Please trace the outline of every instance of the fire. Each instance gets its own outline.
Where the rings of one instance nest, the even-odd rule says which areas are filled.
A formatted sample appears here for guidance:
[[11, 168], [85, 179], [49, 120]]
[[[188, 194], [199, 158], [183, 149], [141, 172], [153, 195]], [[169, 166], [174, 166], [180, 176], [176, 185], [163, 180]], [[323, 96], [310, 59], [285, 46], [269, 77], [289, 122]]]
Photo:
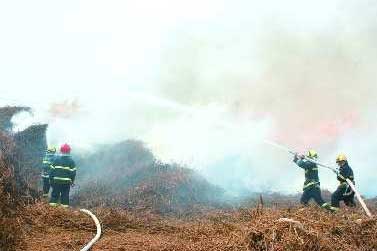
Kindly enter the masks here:
[[66, 100], [60, 103], [55, 103], [51, 104], [50, 109], [49, 107], [49, 112], [52, 117], [58, 117], [68, 119], [73, 117], [80, 112], [80, 105], [77, 99], [76, 99], [72, 101]]

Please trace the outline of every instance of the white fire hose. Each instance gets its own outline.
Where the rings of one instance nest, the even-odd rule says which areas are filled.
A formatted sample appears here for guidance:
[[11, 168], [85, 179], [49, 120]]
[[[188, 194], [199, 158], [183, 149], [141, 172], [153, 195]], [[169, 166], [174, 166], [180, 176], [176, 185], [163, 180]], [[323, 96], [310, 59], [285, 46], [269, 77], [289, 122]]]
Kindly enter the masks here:
[[[350, 179], [346, 179], [337, 172], [336, 168], [321, 163], [312, 159], [308, 158], [305, 155], [304, 157], [305, 159], [314, 163], [318, 165], [319, 166], [329, 169], [346, 180], [347, 183], [351, 188], [354, 191], [355, 195], [368, 217], [372, 217], [372, 215], [370, 211], [367, 207], [359, 192], [357, 190], [355, 186]], [[265, 140], [265, 144], [266, 143], [275, 147], [286, 151], [294, 155], [298, 153], [290, 149], [284, 146], [278, 144], [274, 142]]]
[[79, 251], [88, 251], [99, 239], [101, 235], [101, 227], [100, 223], [98, 219], [93, 213], [88, 210], [84, 209], [80, 209], [80, 212], [82, 212], [88, 215], [92, 218], [95, 223], [97, 230], [97, 232], [94, 238], [84, 247]]

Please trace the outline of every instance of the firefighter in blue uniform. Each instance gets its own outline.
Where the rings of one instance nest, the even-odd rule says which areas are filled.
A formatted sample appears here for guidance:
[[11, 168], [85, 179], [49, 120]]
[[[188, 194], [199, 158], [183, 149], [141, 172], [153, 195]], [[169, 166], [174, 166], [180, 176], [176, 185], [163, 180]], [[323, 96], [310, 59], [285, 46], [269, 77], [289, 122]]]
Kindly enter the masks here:
[[42, 174], [41, 174], [43, 185], [43, 197], [47, 198], [49, 194], [50, 188], [50, 176], [49, 178], [50, 169], [56, 154], [56, 148], [54, 147], [49, 147], [46, 152], [44, 159], [43, 157], [42, 168]]
[[340, 201], [344, 201], [345, 205], [352, 207], [356, 206], [355, 205], [354, 197], [355, 193], [354, 192], [346, 181], [346, 179], [348, 179], [354, 184], [355, 184], [354, 180], [354, 176], [352, 168], [349, 166], [347, 158], [344, 154], [340, 154], [337, 156], [336, 163], [338, 164], [339, 168], [339, 172], [337, 178], [340, 183], [337, 189], [332, 195], [331, 199], [331, 203], [332, 207], [339, 208], [340, 204]]
[[314, 162], [318, 157], [318, 153], [313, 150], [309, 150], [306, 157], [309, 159], [306, 159], [305, 156], [296, 154], [293, 161], [300, 167], [305, 170], [305, 180], [303, 188], [303, 192], [300, 203], [304, 205], [308, 205], [308, 203], [312, 198], [320, 207], [331, 210], [331, 206], [323, 200], [321, 195], [320, 184], [317, 165], [313, 162], [310, 161], [311, 158]]
[[57, 206], [60, 204], [64, 207], [69, 207], [69, 199], [70, 187], [74, 184], [76, 173], [76, 168], [75, 163], [71, 157], [70, 153], [72, 148], [67, 144], [62, 145], [60, 150], [61, 154], [55, 158], [51, 167], [50, 177], [50, 181], [52, 186], [52, 190], [50, 202], [50, 206]]

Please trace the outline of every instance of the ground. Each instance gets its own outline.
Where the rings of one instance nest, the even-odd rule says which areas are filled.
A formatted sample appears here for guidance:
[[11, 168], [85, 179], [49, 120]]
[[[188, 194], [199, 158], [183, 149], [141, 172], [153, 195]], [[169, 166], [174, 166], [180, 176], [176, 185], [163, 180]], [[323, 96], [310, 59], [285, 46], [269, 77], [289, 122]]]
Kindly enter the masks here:
[[[377, 218], [368, 219], [359, 208], [353, 209], [345, 209], [335, 214], [327, 212], [316, 207], [303, 208], [299, 207], [275, 209], [258, 207], [252, 208], [229, 210], [209, 210], [189, 216], [164, 216], [153, 214], [149, 212], [133, 212], [120, 209], [108, 209], [98, 208], [93, 210], [102, 223], [103, 231], [102, 238], [94, 245], [93, 251], [106, 250], [162, 250], [166, 251], [181, 250], [276, 250], [340, 250], [344, 251], [353, 250], [377, 250]], [[24, 213], [24, 233], [26, 246], [17, 248], [20, 250], [41, 251], [54, 250], [79, 250], [95, 236], [95, 226], [90, 218], [74, 209], [51, 208], [41, 202], [28, 207]], [[376, 210], [372, 209], [375, 215]]]

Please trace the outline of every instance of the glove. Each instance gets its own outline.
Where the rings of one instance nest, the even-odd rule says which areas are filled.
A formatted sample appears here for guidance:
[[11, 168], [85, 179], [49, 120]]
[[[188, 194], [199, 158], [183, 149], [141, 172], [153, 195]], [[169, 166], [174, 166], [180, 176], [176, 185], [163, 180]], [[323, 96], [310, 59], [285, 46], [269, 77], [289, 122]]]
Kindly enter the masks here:
[[294, 156], [293, 162], [297, 162], [298, 160], [298, 154], [296, 152]]

